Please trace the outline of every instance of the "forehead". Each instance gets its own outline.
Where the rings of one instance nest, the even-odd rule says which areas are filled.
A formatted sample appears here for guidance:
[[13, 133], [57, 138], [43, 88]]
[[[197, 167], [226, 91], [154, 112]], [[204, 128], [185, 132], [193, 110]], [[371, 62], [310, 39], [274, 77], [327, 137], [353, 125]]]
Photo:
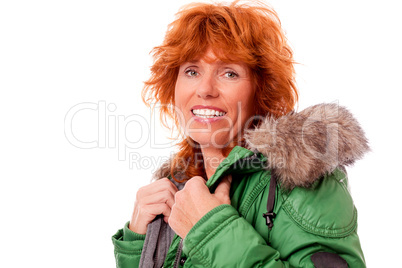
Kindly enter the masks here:
[[213, 50], [209, 47], [205, 52], [186, 62], [194, 63], [203, 62], [210, 64], [222, 65], [223, 64], [234, 64], [241, 65], [247, 68], [247, 64], [238, 59], [237, 60], [235, 56], [230, 56]]
[[214, 51], [210, 48], [208, 48], [203, 55], [200, 56], [198, 60], [197, 58], [198, 62], [200, 60], [204, 61], [208, 63], [222, 62], [222, 60], [218, 57], [216, 56], [216, 52]]

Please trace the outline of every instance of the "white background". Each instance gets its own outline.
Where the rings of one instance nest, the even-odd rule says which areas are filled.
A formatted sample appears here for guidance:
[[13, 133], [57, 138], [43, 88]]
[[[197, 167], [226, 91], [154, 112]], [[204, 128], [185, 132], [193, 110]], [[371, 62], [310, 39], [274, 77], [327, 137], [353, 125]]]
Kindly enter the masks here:
[[[157, 120], [151, 121], [150, 112], [141, 101], [142, 82], [147, 79], [151, 63], [150, 50], [161, 43], [168, 23], [172, 21], [176, 12], [186, 1], [105, 1], [74, 0], [70, 1], [2, 1], [0, 5], [0, 176], [1, 180], [0, 195], [1, 212], [0, 231], [1, 250], [0, 267], [115, 267], [111, 236], [129, 220], [136, 192], [139, 187], [148, 183], [155, 164], [149, 161], [162, 161], [173, 149], [166, 145], [169, 132], [162, 129]], [[349, 108], [361, 123], [370, 141], [372, 152], [354, 166], [348, 169], [352, 194], [359, 212], [359, 233], [368, 267], [391, 267], [398, 261], [401, 237], [398, 218], [401, 192], [400, 156], [401, 148], [400, 136], [401, 46], [400, 27], [402, 23], [397, 1], [365, 1], [355, 0], [321, 1], [273, 0], [269, 2], [278, 12], [297, 60], [297, 81], [300, 92], [299, 110], [320, 102], [336, 102]], [[99, 140], [98, 148], [80, 149], [65, 137], [65, 118], [71, 115], [72, 108], [83, 103], [100, 105], [98, 110], [86, 110], [75, 114], [71, 128], [76, 138], [84, 142]], [[133, 157], [142, 156], [131, 169], [129, 158], [121, 159], [124, 152]], [[122, 144], [128, 142], [141, 148], [116, 148], [113, 143]], [[105, 111], [107, 120], [97, 118], [103, 104], [110, 108]], [[112, 124], [120, 119], [120, 129]], [[140, 117], [150, 124], [147, 129]]]

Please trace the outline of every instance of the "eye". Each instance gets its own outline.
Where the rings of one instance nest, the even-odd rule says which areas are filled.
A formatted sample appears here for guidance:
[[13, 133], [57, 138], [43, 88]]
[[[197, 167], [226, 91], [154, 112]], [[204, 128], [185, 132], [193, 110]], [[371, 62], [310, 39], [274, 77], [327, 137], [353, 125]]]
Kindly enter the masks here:
[[196, 70], [192, 69], [186, 69], [185, 72], [186, 75], [190, 77], [194, 77], [198, 76], [198, 72]]
[[238, 74], [236, 72], [232, 71], [226, 71], [224, 75], [225, 77], [230, 79], [234, 79], [238, 77]]

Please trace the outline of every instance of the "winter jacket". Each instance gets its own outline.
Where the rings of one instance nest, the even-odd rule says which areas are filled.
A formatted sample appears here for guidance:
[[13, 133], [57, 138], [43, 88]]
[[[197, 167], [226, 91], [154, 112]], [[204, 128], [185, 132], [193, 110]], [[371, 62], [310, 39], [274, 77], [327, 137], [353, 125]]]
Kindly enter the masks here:
[[[311, 107], [299, 113], [293, 113], [277, 119], [267, 118], [259, 127], [246, 133], [247, 148], [235, 146], [206, 183], [212, 193], [221, 179], [228, 174], [233, 175], [230, 193], [231, 205], [220, 205], [209, 212], [195, 224], [184, 239], [175, 235], [169, 248], [163, 267], [366, 267], [357, 232], [357, 212], [348, 189], [348, 178], [343, 167], [352, 164], [369, 150], [364, 133], [356, 121], [346, 109], [333, 104], [323, 104]], [[115, 248], [116, 265], [121, 268], [138, 267], [145, 237], [128, 230], [128, 223], [112, 237]], [[271, 179], [274, 174], [278, 182], [275, 191], [275, 203], [272, 229], [268, 228], [266, 220], [263, 214], [267, 212], [267, 203]], [[163, 178], [169, 175], [170, 168], [166, 163], [156, 175]]]

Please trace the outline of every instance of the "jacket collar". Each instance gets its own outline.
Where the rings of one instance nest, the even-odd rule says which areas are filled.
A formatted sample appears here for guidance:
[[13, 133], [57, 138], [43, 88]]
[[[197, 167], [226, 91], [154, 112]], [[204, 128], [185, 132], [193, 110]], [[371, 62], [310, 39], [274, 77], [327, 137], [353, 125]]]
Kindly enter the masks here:
[[236, 173], [241, 173], [243, 174], [252, 173], [263, 169], [266, 164], [266, 158], [261, 153], [254, 151], [254, 152], [247, 149], [239, 146], [235, 146], [228, 155], [220, 164], [213, 175], [209, 178], [206, 184], [210, 189], [212, 193], [218, 184], [217, 182], [226, 175]]

